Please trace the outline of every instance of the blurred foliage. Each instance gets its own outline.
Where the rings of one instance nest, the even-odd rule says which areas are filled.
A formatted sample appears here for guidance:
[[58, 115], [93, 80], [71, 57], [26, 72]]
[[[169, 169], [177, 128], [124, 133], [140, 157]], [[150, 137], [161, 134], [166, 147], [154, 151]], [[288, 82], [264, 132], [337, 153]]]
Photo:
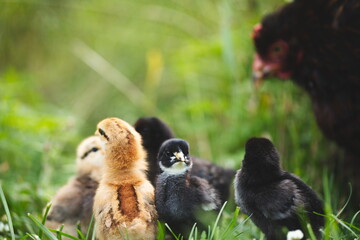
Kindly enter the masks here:
[[[60, 1], [46, 0], [0, 0], [0, 177], [9, 201], [10, 208], [20, 216], [27, 212], [35, 212], [39, 214], [49, 198], [74, 172], [75, 147], [81, 139], [93, 134], [97, 122], [106, 117], [117, 116], [133, 124], [141, 116], [157, 116], [173, 127], [178, 136], [190, 141], [193, 154], [212, 160], [223, 166], [239, 168], [244, 152], [244, 144], [250, 136], [265, 136], [271, 138], [281, 154], [283, 167], [299, 176], [321, 193], [323, 171], [332, 172], [336, 165], [335, 159], [340, 158], [335, 146], [324, 139], [315, 123], [309, 100], [305, 93], [291, 83], [273, 79], [256, 91], [251, 83], [251, 67], [253, 48], [250, 36], [253, 27], [263, 15], [283, 4], [284, 0], [212, 0], [202, 1], [148, 0]], [[347, 189], [343, 193], [333, 204], [343, 203], [346, 199]]]

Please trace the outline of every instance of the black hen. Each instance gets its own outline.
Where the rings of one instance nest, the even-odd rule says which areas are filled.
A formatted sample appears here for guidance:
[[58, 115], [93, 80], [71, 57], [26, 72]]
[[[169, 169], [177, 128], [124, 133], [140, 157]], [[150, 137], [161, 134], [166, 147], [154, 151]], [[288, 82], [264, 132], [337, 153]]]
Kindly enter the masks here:
[[246, 153], [243, 161], [242, 168], [238, 172], [235, 179], [235, 194], [236, 202], [240, 207], [242, 212], [250, 216], [252, 220], [265, 234], [268, 240], [286, 239], [282, 232], [283, 227], [293, 230], [300, 229], [306, 233], [305, 229], [302, 226], [302, 217], [306, 220], [310, 221], [312, 227], [318, 238], [320, 237], [320, 233], [319, 229], [324, 226], [324, 218], [312, 212], [315, 212], [323, 214], [324, 212], [321, 200], [317, 196], [315, 192], [296, 176], [280, 169], [279, 156], [274, 146], [268, 139], [262, 138], [251, 138], [246, 144]]
[[[346, 151], [346, 165], [349, 175], [355, 176], [355, 171], [360, 168], [360, 52], [360, 0], [295, 0], [273, 13], [263, 18], [262, 23], [254, 27], [253, 38], [257, 53], [253, 62], [254, 80], [258, 81], [269, 76], [275, 76], [283, 79], [290, 78], [307, 92], [311, 99], [314, 112], [318, 125], [326, 137], [334, 141]], [[360, 175], [357, 175], [357, 190], [360, 194]]]
[[[135, 129], [141, 134], [143, 141], [143, 145], [148, 153], [147, 159], [149, 166], [148, 178], [155, 187], [156, 177], [161, 171], [158, 164], [157, 155], [161, 144], [166, 140], [175, 137], [169, 126], [156, 117], [150, 117], [148, 118], [139, 118], [134, 125]], [[206, 179], [219, 193], [222, 204], [229, 199], [230, 189], [236, 171], [230, 169], [226, 169], [216, 165], [206, 160], [197, 157], [191, 156], [193, 162], [193, 166], [190, 173], [191, 175]]]

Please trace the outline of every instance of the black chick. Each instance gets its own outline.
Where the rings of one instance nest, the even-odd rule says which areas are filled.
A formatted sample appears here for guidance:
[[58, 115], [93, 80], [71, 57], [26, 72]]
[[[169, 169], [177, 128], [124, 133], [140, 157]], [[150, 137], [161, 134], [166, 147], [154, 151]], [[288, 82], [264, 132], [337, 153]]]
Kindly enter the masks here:
[[294, 0], [276, 11], [264, 17], [259, 25], [254, 28], [253, 37], [256, 53], [253, 65], [254, 77], [257, 82], [261, 79], [274, 76], [283, 79], [290, 79], [307, 92], [311, 100], [318, 126], [326, 137], [345, 150], [345, 160], [344, 165], [346, 182], [351, 175], [356, 190], [358, 203], [360, 200], [360, 175], [356, 173], [360, 166], [360, 73], [359, 69], [360, 61], [360, 4], [358, 0]]
[[246, 144], [246, 151], [241, 170], [237, 172], [235, 180], [235, 199], [237, 204], [245, 214], [249, 215], [254, 223], [264, 232], [268, 240], [286, 239], [281, 230], [285, 226], [289, 231], [299, 229], [306, 233], [306, 229], [302, 228], [302, 222], [304, 218], [309, 221], [315, 234], [320, 238], [320, 228], [324, 226], [324, 218], [314, 213], [315, 212], [322, 214], [324, 213], [322, 201], [318, 197], [314, 191], [296, 176], [280, 169], [279, 155], [272, 143], [268, 139], [262, 138], [250, 138]]
[[147, 157], [148, 167], [147, 176], [149, 181], [155, 186], [156, 180], [157, 175], [161, 172], [157, 159], [157, 157], [161, 144], [168, 139], [176, 137], [175, 136], [171, 129], [164, 123], [159, 119], [155, 117], [150, 117], [146, 118], [139, 118], [134, 125], [137, 132], [139, 132], [142, 137], [143, 143], [142, 141], [143, 146], [147, 152]]
[[189, 154], [189, 145], [185, 140], [173, 138], [168, 140], [163, 143], [159, 151], [158, 158], [160, 167], [163, 172], [158, 176], [156, 184], [155, 199], [156, 207], [159, 217], [159, 219], [167, 223], [175, 234], [180, 234], [184, 235], [188, 233], [196, 221], [200, 229], [205, 229], [200, 220], [197, 216], [203, 216], [202, 211], [219, 210], [221, 203], [216, 190], [204, 179], [189, 174], [193, 164]]
[[[147, 159], [149, 165], [148, 178], [155, 187], [156, 183], [156, 176], [161, 173], [157, 157], [161, 144], [166, 140], [175, 137], [174, 133], [166, 123], [155, 117], [151, 117], [147, 118], [139, 118], [134, 125], [135, 129], [141, 134], [143, 141], [143, 145], [148, 154]], [[218, 191], [222, 204], [229, 199], [230, 189], [236, 171], [229, 169], [223, 168], [206, 160], [197, 157], [191, 156], [193, 166], [190, 172], [190, 175], [206, 179], [212, 187], [213, 187]]]

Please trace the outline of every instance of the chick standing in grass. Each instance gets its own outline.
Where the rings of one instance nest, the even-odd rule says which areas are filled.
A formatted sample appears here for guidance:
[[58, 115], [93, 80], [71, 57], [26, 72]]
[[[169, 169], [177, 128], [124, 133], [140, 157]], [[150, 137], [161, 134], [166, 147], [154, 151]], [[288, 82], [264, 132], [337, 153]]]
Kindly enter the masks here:
[[235, 197], [237, 205], [240, 206], [242, 212], [250, 216], [252, 220], [265, 234], [268, 240], [286, 239], [282, 232], [282, 228], [285, 227], [290, 231], [300, 229], [306, 233], [305, 229], [303, 228], [302, 221], [309, 222], [317, 238], [320, 238], [320, 228], [324, 226], [324, 218], [313, 212], [324, 214], [322, 201], [318, 197], [314, 191], [301, 180], [294, 175], [282, 170], [279, 163], [279, 155], [272, 143], [268, 139], [262, 138], [251, 138], [246, 144], [246, 151], [241, 170], [236, 174], [235, 183]]
[[105, 163], [104, 174], [95, 196], [94, 207], [94, 214], [96, 222], [96, 232], [97, 238], [101, 240], [122, 239], [140, 240], [155, 239], [156, 233], [157, 215], [154, 202], [154, 189], [150, 182], [146, 179], [145, 171], [147, 170], [146, 153], [143, 149], [140, 134], [136, 132], [134, 128], [126, 122], [117, 118], [109, 118], [100, 122], [97, 127], [97, 134], [100, 135], [105, 144]]
[[159, 219], [167, 223], [176, 234], [180, 233], [183, 235], [189, 232], [194, 223], [198, 221], [198, 227], [200, 223], [197, 217], [201, 210], [205, 211], [218, 210], [220, 207], [220, 201], [216, 190], [208, 184], [206, 180], [189, 174], [192, 166], [192, 161], [189, 155], [189, 146], [187, 142], [181, 139], [168, 139], [163, 143], [159, 151], [158, 158], [160, 167], [163, 172], [158, 177], [156, 185], [156, 208], [159, 215]]
[[59, 190], [53, 199], [51, 207], [45, 224], [48, 228], [57, 229], [63, 224], [64, 224], [63, 232], [77, 237], [77, 224], [80, 223], [81, 230], [86, 235], [88, 228], [92, 216], [93, 200], [98, 183], [101, 179], [104, 155], [104, 145], [98, 136], [93, 136], [87, 138], [81, 142], [77, 149], [77, 157], [76, 161], [77, 167], [77, 176], [73, 178], [63, 187]]
[[[174, 137], [175, 136], [169, 126], [156, 117], [149, 117], [147, 118], [139, 118], [134, 125], [136, 130], [141, 134], [143, 141], [143, 145], [148, 153], [147, 159], [149, 166], [148, 178], [154, 186], [156, 184], [156, 177], [161, 172], [158, 161], [157, 156], [161, 145], [164, 141]], [[190, 171], [190, 175], [199, 177], [207, 180], [209, 184], [217, 190], [222, 204], [228, 200], [230, 193], [230, 187], [233, 182], [233, 178], [236, 172], [234, 170], [223, 168], [206, 160], [194, 156], [190, 156], [193, 166]]]

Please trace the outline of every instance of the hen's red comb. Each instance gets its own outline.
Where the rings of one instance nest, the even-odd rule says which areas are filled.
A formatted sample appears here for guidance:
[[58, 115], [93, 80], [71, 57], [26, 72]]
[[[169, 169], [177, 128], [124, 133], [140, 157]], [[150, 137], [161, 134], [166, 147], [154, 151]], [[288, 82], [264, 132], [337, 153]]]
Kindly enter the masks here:
[[259, 37], [262, 27], [263, 26], [259, 23], [260, 24], [256, 24], [253, 29], [252, 38], [254, 39], [258, 37]]

